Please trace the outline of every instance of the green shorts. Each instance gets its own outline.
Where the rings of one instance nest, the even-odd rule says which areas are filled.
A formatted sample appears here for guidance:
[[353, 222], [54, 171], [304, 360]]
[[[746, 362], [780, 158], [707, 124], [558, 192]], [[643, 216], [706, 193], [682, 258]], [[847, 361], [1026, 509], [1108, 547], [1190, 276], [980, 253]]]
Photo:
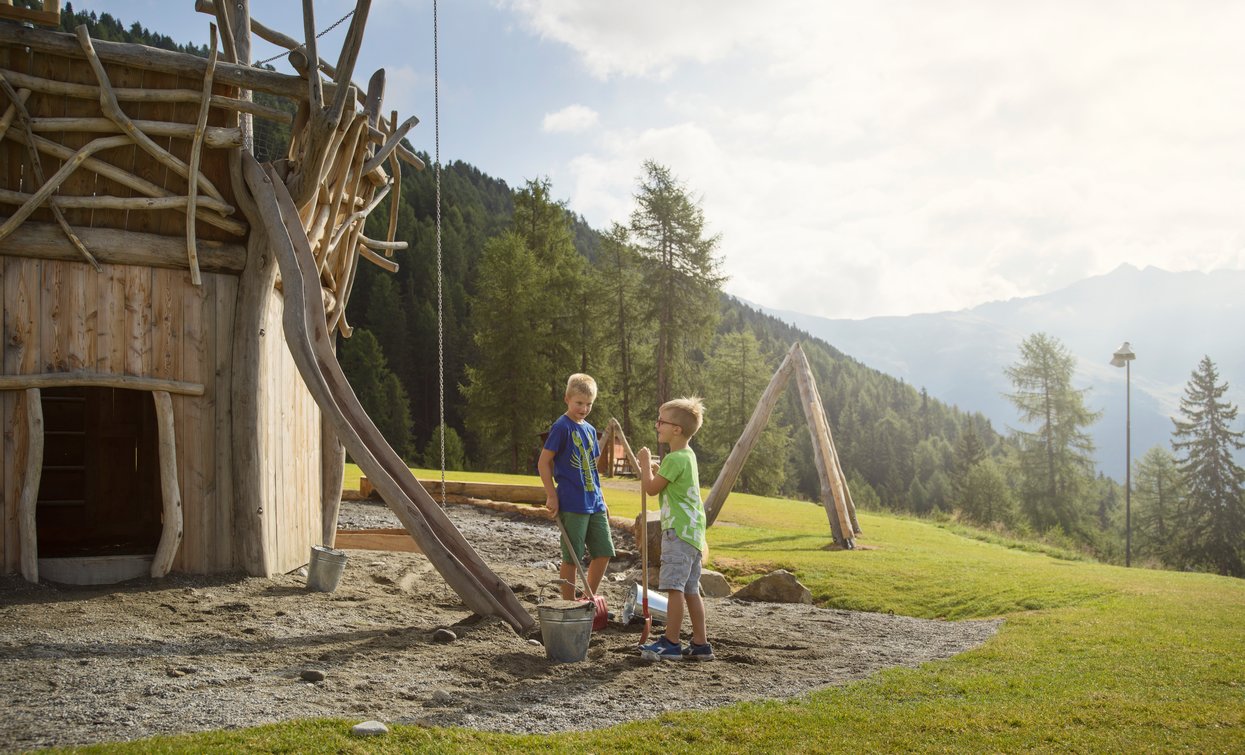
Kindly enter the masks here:
[[[607, 511], [590, 514], [585, 514], [566, 512], [559, 512], [559, 516], [565, 527], [568, 536], [575, 549], [577, 557], [582, 560], [585, 547], [592, 558], [613, 557], [615, 553]], [[562, 543], [561, 549], [562, 563], [575, 563], [575, 558], [568, 551], [565, 543]]]

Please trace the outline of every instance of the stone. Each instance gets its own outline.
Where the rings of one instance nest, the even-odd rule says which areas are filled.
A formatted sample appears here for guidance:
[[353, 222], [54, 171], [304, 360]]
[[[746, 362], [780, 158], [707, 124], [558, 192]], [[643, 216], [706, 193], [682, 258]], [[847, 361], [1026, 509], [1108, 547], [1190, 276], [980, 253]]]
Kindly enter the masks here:
[[437, 689], [433, 694], [431, 700], [435, 703], [441, 705], [448, 705], [453, 703], [454, 699], [452, 695], [443, 689]]
[[381, 722], [372, 720], [359, 723], [352, 727], [351, 733], [355, 736], [363, 737], [368, 736], [378, 736], [386, 734], [390, 731], [386, 725]]
[[719, 572], [702, 568], [700, 583], [701, 592], [704, 597], [721, 598], [729, 596], [732, 592], [732, 588], [724, 575]]
[[438, 628], [432, 635], [432, 640], [438, 643], [447, 644], [454, 641], [459, 637], [452, 631], [445, 628]]
[[316, 669], [305, 669], [300, 673], [300, 678], [305, 681], [312, 682], [317, 682], [322, 681], [327, 677], [324, 671]]
[[743, 600], [779, 603], [795, 603], [812, 604], [811, 592], [788, 571], [780, 569], [758, 579], [736, 592], [731, 597]]

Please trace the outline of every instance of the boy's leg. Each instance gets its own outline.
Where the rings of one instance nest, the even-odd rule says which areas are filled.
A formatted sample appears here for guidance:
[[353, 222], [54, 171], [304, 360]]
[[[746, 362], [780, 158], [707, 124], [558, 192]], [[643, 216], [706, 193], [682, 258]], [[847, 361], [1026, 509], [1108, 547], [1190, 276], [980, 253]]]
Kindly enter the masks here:
[[574, 600], [577, 582], [577, 575], [574, 563], [564, 563], [560, 564], [559, 575], [561, 580], [560, 585], [560, 593], [563, 600]]
[[599, 590], [599, 586], [602, 580], [608, 565], [609, 557], [599, 557], [591, 559], [587, 574], [589, 585], [595, 595]]
[[685, 596], [692, 632], [692, 642], [698, 645], [707, 644], [706, 616], [703, 601], [700, 595], [687, 592]]
[[666, 639], [674, 644], [680, 644], [680, 633], [684, 610], [683, 591], [671, 589], [667, 591], [667, 616], [665, 632]]
[[568, 551], [566, 544], [560, 536], [562, 561], [559, 570], [561, 597], [566, 600], [574, 600], [578, 583], [577, 562], [582, 564], [582, 557], [585, 551], [585, 537], [588, 529], [589, 515], [566, 512], [559, 512], [557, 515], [561, 520], [574, 551]]
[[589, 584], [593, 592], [597, 593], [610, 559], [615, 553], [607, 512], [598, 512], [589, 517], [585, 533], [584, 540], [588, 552], [592, 558], [590, 562], [587, 575]]

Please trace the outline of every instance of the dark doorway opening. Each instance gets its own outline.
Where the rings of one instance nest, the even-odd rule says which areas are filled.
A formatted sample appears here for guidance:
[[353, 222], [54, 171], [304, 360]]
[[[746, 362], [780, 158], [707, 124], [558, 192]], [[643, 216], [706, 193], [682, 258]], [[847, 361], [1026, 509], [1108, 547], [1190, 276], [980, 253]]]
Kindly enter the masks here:
[[147, 555], [155, 552], [161, 533], [162, 509], [158, 452], [158, 432], [154, 406], [150, 392], [89, 387], [48, 389], [41, 391], [44, 420], [44, 458], [36, 509], [38, 551], [40, 558], [54, 558], [123, 555]]

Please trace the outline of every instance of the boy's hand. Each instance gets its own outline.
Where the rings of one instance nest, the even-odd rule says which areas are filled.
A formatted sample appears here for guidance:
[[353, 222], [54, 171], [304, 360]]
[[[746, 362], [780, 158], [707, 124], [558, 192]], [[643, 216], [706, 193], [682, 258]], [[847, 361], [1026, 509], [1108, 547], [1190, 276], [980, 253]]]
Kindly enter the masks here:
[[556, 515], [559, 509], [559, 501], [556, 493], [551, 495], [547, 495], [545, 506], [549, 512]]
[[651, 467], [651, 451], [646, 447], [642, 447], [637, 454], [637, 463], [643, 468], [647, 468]]

